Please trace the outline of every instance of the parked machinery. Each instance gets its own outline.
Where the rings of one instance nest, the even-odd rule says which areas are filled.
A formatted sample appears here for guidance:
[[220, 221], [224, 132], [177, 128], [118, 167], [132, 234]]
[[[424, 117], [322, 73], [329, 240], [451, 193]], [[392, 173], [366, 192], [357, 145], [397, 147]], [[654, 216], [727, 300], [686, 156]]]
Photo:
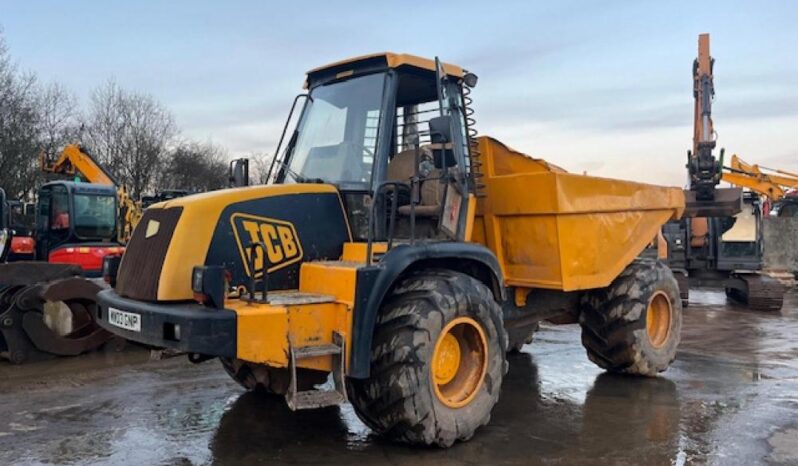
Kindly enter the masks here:
[[34, 231], [30, 239], [36, 261], [26, 260], [24, 256], [7, 257], [14, 262], [0, 264], [0, 355], [16, 364], [48, 358], [58, 355], [74, 355], [100, 348], [110, 342], [118, 349], [120, 340], [96, 325], [92, 317], [99, 284], [84, 277], [100, 277], [103, 258], [109, 255], [121, 255], [123, 248], [117, 241], [117, 191], [111, 187], [96, 184], [56, 181], [44, 184], [39, 190]]
[[43, 151], [40, 155], [40, 166], [43, 172], [78, 177], [91, 184], [111, 187], [115, 190], [117, 198], [117, 207], [118, 223], [117, 239], [120, 244], [125, 244], [129, 239], [135, 226], [141, 217], [143, 210], [140, 203], [135, 200], [130, 196], [127, 188], [116, 180], [110, 172], [91, 156], [86, 149], [77, 144], [68, 144], [55, 160], [49, 160]]
[[[470, 93], [478, 78], [460, 67], [409, 55], [385, 53], [351, 59], [309, 71], [305, 85], [309, 92], [296, 97], [294, 107], [301, 105], [297, 126], [290, 131], [290, 114], [270, 176], [272, 184], [200, 194], [154, 205], [146, 211], [122, 259], [106, 259], [108, 278], [115, 288], [98, 293], [97, 319], [104, 328], [133, 341], [185, 351], [194, 363], [219, 357], [225, 370], [244, 387], [284, 396], [292, 409], [314, 408], [350, 401], [359, 417], [375, 431], [395, 441], [446, 446], [471, 437], [478, 427], [488, 422], [507, 369], [505, 350], [524, 340], [541, 319], [580, 323], [588, 357], [605, 370], [650, 376], [666, 369], [675, 355], [682, 321], [677, 283], [666, 264], [637, 257], [666, 221], [680, 217], [685, 207], [683, 190], [573, 174], [511, 149], [490, 137], [476, 137]], [[318, 387], [331, 375], [332, 383]]]
[[690, 176], [690, 190], [688, 194], [688, 211], [693, 215], [665, 226], [663, 232], [668, 244], [668, 262], [679, 282], [683, 305], [689, 301], [689, 288], [697, 286], [717, 287], [725, 289], [728, 296], [745, 303], [753, 310], [781, 310], [785, 289], [778, 281], [760, 273], [762, 261], [762, 203], [758, 195], [749, 192], [743, 195], [741, 188], [718, 188], [717, 184], [722, 180], [751, 188], [754, 179], [741, 173], [740, 160], [735, 156], [731, 161], [737, 168], [724, 170], [722, 148], [719, 161], [711, 154], [716, 144], [711, 114], [711, 104], [714, 93], [712, 69], [714, 64], [709, 52], [709, 34], [700, 34], [698, 43], [699, 51], [693, 69], [695, 109], [693, 150], [688, 152], [688, 172]]
[[[125, 341], [96, 326], [93, 317], [96, 295], [100, 289], [103, 258], [110, 255], [121, 255], [124, 249], [120, 240], [136, 217], [140, 217], [140, 210], [123, 189], [117, 187], [109, 173], [76, 144], [69, 144], [54, 162], [40, 155], [40, 166], [45, 172], [74, 177], [81, 181], [51, 181], [38, 188], [36, 205], [19, 205], [22, 214], [28, 214], [34, 221], [23, 230], [19, 223], [11, 225], [15, 238], [7, 262], [0, 264], [0, 355], [16, 364], [51, 358], [55, 356], [75, 355], [108, 346], [119, 349]], [[21, 255], [17, 242], [25, 239], [26, 253]], [[10, 205], [13, 219], [14, 206]]]
[[[96, 294], [105, 283], [98, 280], [102, 272], [103, 258], [110, 256], [121, 256], [126, 242], [142, 214], [142, 203], [133, 200], [124, 187], [81, 146], [70, 143], [54, 161], [40, 155], [40, 166], [45, 172], [74, 178], [81, 181], [55, 181], [44, 184], [38, 192], [36, 205], [23, 206], [22, 213], [35, 211], [35, 227], [23, 229], [14, 219], [15, 200], [4, 202], [4, 225], [9, 224], [0, 237], [0, 251], [4, 254], [0, 261], [0, 354], [16, 364], [63, 355], [75, 355], [110, 345], [114, 349], [120, 348], [125, 341], [98, 327], [93, 320]], [[231, 162], [230, 175], [232, 185], [246, 185], [248, 181], [248, 162], [245, 158]], [[168, 190], [143, 201], [158, 202], [187, 195], [188, 191]], [[4, 242], [7, 237], [11, 248], [5, 253]]]
[[763, 197], [765, 202], [764, 215], [769, 215], [772, 209], [776, 209], [775, 216], [798, 216], [794, 209], [782, 210], [782, 206], [789, 205], [795, 202], [798, 186], [798, 173], [747, 163], [735, 154], [732, 158], [729, 166], [724, 168], [722, 179], [727, 182], [736, 186], [744, 188]]

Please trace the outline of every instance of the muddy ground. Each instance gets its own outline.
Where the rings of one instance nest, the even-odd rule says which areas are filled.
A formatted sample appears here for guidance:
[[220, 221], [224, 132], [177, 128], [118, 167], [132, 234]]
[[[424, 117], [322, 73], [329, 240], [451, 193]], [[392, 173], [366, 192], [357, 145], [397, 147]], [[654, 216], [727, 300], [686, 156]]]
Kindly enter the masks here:
[[446, 450], [412, 448], [389, 444], [373, 436], [348, 407], [291, 413], [280, 400], [263, 399], [245, 392], [229, 379], [216, 360], [195, 366], [180, 358], [149, 362], [149, 353], [139, 348], [118, 354], [98, 354], [19, 367], [0, 362], [0, 464], [246, 464], [250, 463], [373, 464], [617, 464], [640, 465], [693, 464], [798, 464], [798, 296], [792, 291], [781, 314], [758, 314], [726, 302], [725, 294], [695, 290], [684, 320], [683, 342], [676, 362], [662, 378], [638, 379], [604, 374], [584, 357], [577, 326], [544, 327], [522, 354], [511, 356], [509, 373], [491, 423], [468, 442]]

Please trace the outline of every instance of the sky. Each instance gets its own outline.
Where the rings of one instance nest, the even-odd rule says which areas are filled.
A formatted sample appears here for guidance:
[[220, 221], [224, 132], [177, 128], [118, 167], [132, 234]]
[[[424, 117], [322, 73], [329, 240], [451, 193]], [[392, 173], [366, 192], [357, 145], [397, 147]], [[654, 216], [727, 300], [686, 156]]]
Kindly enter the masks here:
[[698, 33], [711, 33], [711, 53], [716, 60], [713, 116], [719, 146], [751, 163], [798, 171], [798, 33], [798, 2], [677, 1], [643, 2], [613, 1], [478, 1], [314, 1], [292, 2], [240, 1], [0, 1], [0, 27], [18, 67], [35, 73], [44, 81], [59, 81], [86, 103], [93, 89], [113, 77], [123, 88], [151, 94], [171, 109], [184, 136], [225, 145], [232, 157], [255, 152], [272, 153], [294, 96], [300, 92], [306, 70], [355, 55], [388, 51], [434, 57], [459, 65], [480, 76], [474, 93], [478, 132], [495, 137], [516, 149], [576, 172], [661, 184], [684, 186], [686, 153], [692, 144], [692, 62], [696, 55]]

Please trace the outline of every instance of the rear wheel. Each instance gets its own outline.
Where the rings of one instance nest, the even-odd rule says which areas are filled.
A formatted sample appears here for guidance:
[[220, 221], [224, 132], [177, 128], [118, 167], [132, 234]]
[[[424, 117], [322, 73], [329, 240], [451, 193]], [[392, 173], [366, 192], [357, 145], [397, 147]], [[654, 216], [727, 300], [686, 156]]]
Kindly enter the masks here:
[[349, 398], [357, 414], [370, 428], [392, 440], [415, 444], [450, 446], [456, 441], [469, 439], [479, 427], [489, 422], [491, 410], [497, 401], [503, 377], [507, 369], [506, 355], [507, 336], [503, 326], [501, 309], [488, 288], [470, 276], [446, 270], [427, 270], [410, 276], [397, 286], [380, 312], [373, 339], [370, 377], [363, 380], [353, 379], [348, 382]]
[[[276, 368], [261, 364], [252, 363], [239, 359], [219, 358], [222, 365], [228, 374], [237, 382], [246, 389], [263, 394], [276, 395], [283, 395], [287, 393], [290, 381], [289, 371], [285, 368]], [[319, 371], [297, 368], [297, 389], [301, 391], [312, 389], [314, 385], [324, 383], [327, 378], [327, 373]]]
[[582, 342], [591, 361], [608, 371], [651, 376], [665, 370], [674, 359], [680, 338], [682, 318], [682, 308], [678, 284], [669, 268], [660, 261], [638, 259], [629, 266], [609, 287], [587, 293], [583, 298], [580, 319], [582, 330]]

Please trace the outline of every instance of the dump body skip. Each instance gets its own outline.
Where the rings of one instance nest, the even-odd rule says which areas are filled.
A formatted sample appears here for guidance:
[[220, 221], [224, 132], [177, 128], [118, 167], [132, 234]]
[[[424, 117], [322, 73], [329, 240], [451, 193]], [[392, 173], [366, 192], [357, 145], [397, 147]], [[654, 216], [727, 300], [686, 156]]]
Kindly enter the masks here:
[[480, 139], [486, 196], [479, 201], [472, 240], [485, 245], [497, 255], [507, 284], [512, 286], [553, 289], [567, 291], [606, 287], [638, 256], [666, 222], [680, 218], [684, 210], [684, 195], [682, 189], [567, 173], [561, 168], [512, 150], [494, 139], [484, 137]]

